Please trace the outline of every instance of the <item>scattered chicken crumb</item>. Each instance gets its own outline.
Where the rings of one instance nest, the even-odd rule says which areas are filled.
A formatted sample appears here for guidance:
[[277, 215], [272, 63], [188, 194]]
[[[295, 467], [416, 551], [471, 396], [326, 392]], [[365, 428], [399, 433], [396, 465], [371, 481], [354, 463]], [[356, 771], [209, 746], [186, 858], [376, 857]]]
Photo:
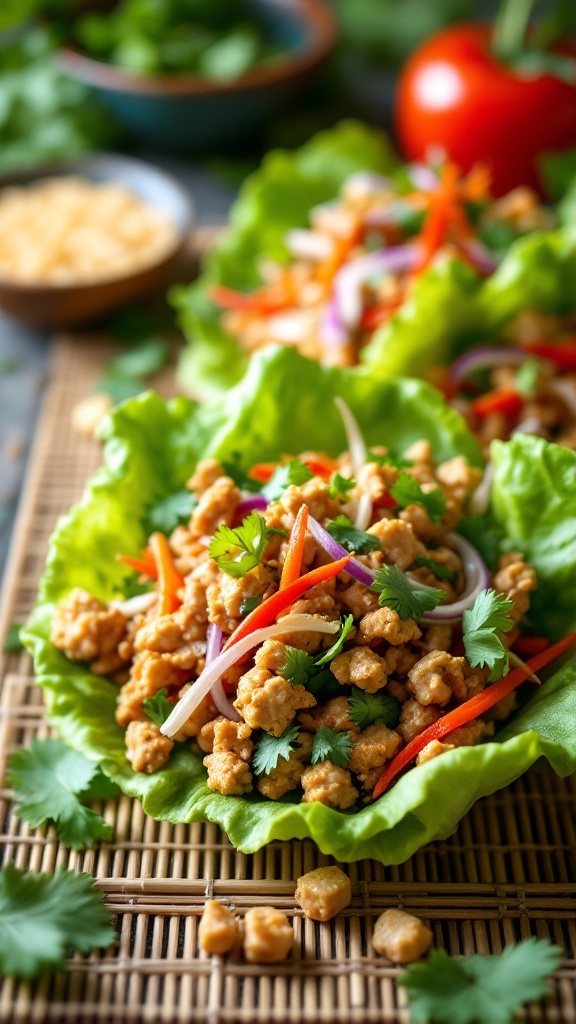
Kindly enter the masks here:
[[239, 923], [232, 911], [217, 900], [212, 899], [206, 902], [199, 927], [199, 946], [207, 955], [225, 955], [232, 951], [236, 943], [239, 932]]
[[285, 960], [292, 950], [294, 939], [293, 929], [285, 913], [272, 907], [263, 906], [250, 909], [245, 916], [244, 953], [246, 960], [252, 963], [276, 963]]
[[72, 428], [78, 433], [90, 438], [96, 438], [101, 421], [113, 406], [112, 398], [107, 394], [98, 392], [87, 396], [74, 405], [71, 415]]
[[319, 867], [298, 878], [295, 894], [296, 901], [302, 908], [306, 917], [323, 922], [328, 921], [349, 905], [351, 898], [351, 885], [349, 877], [337, 866]]
[[396, 963], [405, 964], [418, 960], [426, 953], [432, 944], [433, 936], [432, 932], [418, 917], [401, 910], [392, 908], [387, 910], [377, 919], [374, 929], [372, 940], [373, 947], [376, 951]]

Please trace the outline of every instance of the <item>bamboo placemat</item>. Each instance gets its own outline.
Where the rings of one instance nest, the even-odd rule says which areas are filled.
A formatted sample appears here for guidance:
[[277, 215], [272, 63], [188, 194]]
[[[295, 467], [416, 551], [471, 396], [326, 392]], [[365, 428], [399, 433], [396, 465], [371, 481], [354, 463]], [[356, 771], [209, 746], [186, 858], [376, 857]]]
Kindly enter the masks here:
[[[507, 944], [532, 935], [548, 937], [562, 946], [567, 954], [548, 1001], [528, 1009], [521, 1020], [576, 1023], [575, 779], [561, 781], [541, 764], [513, 786], [477, 804], [448, 841], [427, 846], [401, 867], [388, 868], [369, 860], [346, 867], [353, 881], [353, 903], [328, 926], [306, 921], [294, 901], [294, 878], [327, 861], [310, 842], [275, 843], [250, 857], [236, 853], [221, 830], [210, 824], [172, 826], [146, 818], [138, 804], [124, 796], [101, 809], [114, 828], [112, 840], [84, 853], [72, 853], [57, 842], [52, 831], [30, 831], [11, 813], [10, 792], [0, 790], [4, 859], [24, 869], [49, 872], [62, 865], [92, 872], [117, 918], [118, 942], [105, 953], [70, 960], [67, 971], [34, 985], [6, 981], [0, 991], [0, 1020], [5, 1024], [36, 1022], [196, 1022], [200, 1024], [366, 1024], [406, 1022], [403, 994], [393, 983], [400, 971], [372, 952], [370, 940], [374, 920], [386, 907], [404, 907], [431, 921], [436, 945], [456, 954], [499, 952]], [[105, 341], [62, 338], [54, 342], [51, 379], [40, 418], [7, 573], [0, 631], [25, 618], [32, 607], [49, 537], [58, 515], [77, 499], [86, 480], [102, 458], [99, 444], [72, 433], [69, 416], [74, 403], [90, 391], [111, 351]], [[294, 957], [285, 965], [258, 968], [198, 954], [197, 924], [205, 896], [215, 895], [242, 912], [253, 905], [270, 904], [286, 910], [295, 925]], [[4, 763], [12, 750], [48, 733], [40, 689], [35, 686], [30, 658], [24, 653], [0, 661], [0, 751]], [[158, 389], [168, 394], [170, 381], [165, 374]]]

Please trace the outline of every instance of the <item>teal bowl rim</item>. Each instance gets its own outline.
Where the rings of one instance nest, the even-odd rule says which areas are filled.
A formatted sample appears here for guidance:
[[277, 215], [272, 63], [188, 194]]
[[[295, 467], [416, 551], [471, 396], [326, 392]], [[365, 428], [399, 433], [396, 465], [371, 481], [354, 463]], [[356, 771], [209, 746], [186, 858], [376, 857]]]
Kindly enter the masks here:
[[239, 77], [225, 82], [216, 82], [198, 76], [183, 74], [170, 74], [145, 76], [133, 74], [105, 62], [96, 60], [71, 47], [62, 47], [57, 54], [60, 68], [74, 78], [92, 86], [124, 93], [166, 97], [174, 96], [215, 95], [251, 90], [290, 80], [311, 71], [325, 59], [333, 48], [338, 36], [338, 24], [335, 12], [324, 0], [274, 0], [275, 6], [281, 6], [303, 21], [307, 27], [307, 39], [300, 50], [273, 64], [254, 69]]

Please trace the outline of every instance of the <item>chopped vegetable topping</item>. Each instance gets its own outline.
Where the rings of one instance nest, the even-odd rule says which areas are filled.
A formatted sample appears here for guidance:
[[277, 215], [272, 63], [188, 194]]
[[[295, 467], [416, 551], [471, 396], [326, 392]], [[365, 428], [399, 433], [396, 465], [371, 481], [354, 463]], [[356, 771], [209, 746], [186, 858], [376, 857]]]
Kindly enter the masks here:
[[257, 595], [253, 597], [245, 598], [240, 604], [239, 609], [241, 616], [246, 616], [257, 608], [261, 604], [263, 599], [262, 595]]
[[210, 543], [209, 550], [210, 557], [215, 561], [221, 570], [236, 579], [241, 579], [260, 563], [268, 537], [268, 533], [265, 520], [258, 512], [254, 511], [243, 519], [241, 526], [234, 528], [221, 524], [217, 529]]
[[288, 486], [293, 485], [300, 486], [312, 478], [313, 474], [309, 468], [299, 459], [295, 459], [277, 467], [269, 481], [262, 489], [262, 494], [269, 503], [276, 501], [280, 498]]
[[400, 470], [411, 468], [414, 464], [414, 460], [408, 459], [399, 453], [389, 452], [383, 455], [369, 452], [367, 458], [367, 462], [373, 462], [379, 465], [389, 465]]
[[173, 704], [167, 699], [167, 688], [161, 688], [154, 697], [144, 699], [142, 705], [144, 711], [150, 720], [160, 728], [164, 723], [173, 709]]
[[379, 605], [389, 607], [396, 612], [402, 620], [410, 618], [418, 621], [425, 612], [430, 611], [438, 605], [445, 597], [444, 591], [438, 589], [422, 586], [409, 579], [396, 565], [385, 565], [375, 571], [375, 579], [369, 590], [379, 594]]
[[378, 538], [372, 534], [356, 529], [350, 520], [346, 515], [341, 514], [331, 521], [327, 523], [325, 528], [336, 541], [347, 551], [351, 553], [362, 554], [366, 554], [373, 550], [378, 550], [380, 546]]
[[167, 539], [163, 534], [156, 532], [150, 538], [150, 548], [155, 563], [159, 585], [159, 599], [158, 614], [162, 616], [174, 612], [180, 606], [181, 602], [177, 592], [184, 587], [184, 580], [175, 567]]
[[347, 638], [354, 626], [354, 618], [352, 613], [345, 618], [342, 626], [342, 630], [334, 644], [322, 655], [315, 660], [315, 665], [323, 665], [328, 663], [334, 659], [337, 655], [341, 653], [342, 649]]
[[438, 580], [445, 580], [449, 582], [455, 582], [458, 577], [457, 573], [446, 565], [437, 561], [436, 559], [422, 555], [418, 555], [414, 560], [414, 564], [418, 567], [424, 567], [429, 569]]
[[328, 489], [330, 497], [336, 500], [340, 500], [346, 503], [349, 491], [355, 487], [356, 483], [353, 479], [345, 478], [339, 472], [334, 472], [331, 476]]
[[280, 582], [280, 591], [296, 580], [300, 575], [309, 514], [308, 506], [304, 504], [300, 507], [290, 535], [290, 540], [283, 567]]
[[536, 393], [538, 385], [538, 379], [541, 367], [541, 362], [536, 358], [529, 358], [521, 365], [517, 371], [515, 379], [515, 386], [517, 391], [524, 396], [530, 397]]
[[286, 646], [286, 660], [283, 666], [279, 670], [279, 674], [286, 680], [294, 685], [299, 685], [306, 686], [310, 677], [315, 673], [315, 663], [313, 657], [306, 652], [290, 646]]
[[276, 737], [264, 731], [256, 743], [253, 756], [253, 766], [256, 774], [268, 774], [277, 767], [279, 758], [289, 759], [294, 743], [298, 740], [299, 728], [295, 726], [286, 730], [281, 737]]
[[400, 472], [397, 482], [390, 487], [390, 494], [403, 509], [413, 504], [419, 504], [424, 507], [433, 523], [440, 523], [446, 511], [447, 507], [445, 494], [438, 487], [429, 492], [424, 492], [418, 482], [406, 472]]
[[13, 623], [9, 625], [4, 641], [3, 647], [4, 653], [11, 654], [19, 653], [23, 649], [23, 645], [20, 636], [21, 623]]
[[513, 628], [514, 622], [508, 613], [514, 609], [513, 602], [492, 589], [479, 592], [473, 607], [463, 612], [463, 640], [467, 659], [472, 668], [488, 666], [491, 670], [489, 681], [496, 681], [509, 669], [509, 652], [496, 631], [507, 633]]
[[312, 747], [311, 760], [312, 765], [328, 760], [338, 767], [346, 767], [349, 761], [352, 745], [352, 740], [347, 732], [337, 732], [328, 727], [323, 726], [315, 733]]
[[390, 728], [395, 728], [399, 721], [401, 706], [397, 700], [384, 693], [369, 693], [354, 686], [348, 701], [350, 719], [362, 730], [372, 724], [383, 724]]
[[193, 493], [186, 489], [181, 489], [155, 502], [148, 511], [147, 522], [151, 528], [166, 535], [171, 533], [179, 524], [188, 522], [192, 511], [197, 504], [197, 500]]

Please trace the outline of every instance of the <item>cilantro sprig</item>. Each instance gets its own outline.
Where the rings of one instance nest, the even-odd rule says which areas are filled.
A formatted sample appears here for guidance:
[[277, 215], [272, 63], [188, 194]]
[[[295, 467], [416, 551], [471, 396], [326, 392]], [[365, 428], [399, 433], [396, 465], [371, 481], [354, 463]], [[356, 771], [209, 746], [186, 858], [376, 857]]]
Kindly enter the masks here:
[[401, 706], [399, 702], [385, 693], [368, 693], [355, 686], [348, 700], [349, 718], [362, 730], [372, 724], [383, 724], [390, 728], [394, 728], [399, 721]]
[[549, 990], [548, 977], [559, 966], [562, 950], [548, 941], [531, 938], [516, 945], [509, 946], [499, 955], [485, 956], [477, 954], [466, 959], [450, 957], [445, 950], [432, 949], [427, 962], [411, 964], [398, 983], [408, 992], [411, 1024], [428, 1024], [431, 1020], [438, 1024], [511, 1024], [516, 1012], [524, 1003], [543, 997]]
[[514, 383], [517, 391], [524, 396], [529, 397], [533, 396], [536, 392], [538, 387], [538, 379], [542, 364], [540, 360], [536, 358], [528, 358], [519, 368], [516, 373]]
[[332, 475], [329, 482], [328, 489], [329, 496], [334, 499], [342, 502], [346, 502], [350, 491], [356, 486], [356, 482], [352, 479], [346, 478], [336, 471]]
[[234, 528], [221, 524], [217, 529], [210, 543], [209, 550], [210, 557], [214, 560], [221, 570], [236, 579], [242, 578], [260, 563], [268, 538], [268, 532], [264, 518], [258, 512], [254, 511], [243, 519], [241, 526]]
[[367, 462], [373, 462], [379, 465], [389, 465], [400, 470], [412, 467], [414, 465], [414, 461], [406, 458], [400, 454], [393, 452], [388, 452], [384, 455], [369, 452], [367, 458]]
[[419, 555], [414, 559], [414, 564], [418, 567], [423, 567], [428, 568], [437, 579], [441, 580], [445, 580], [449, 582], [455, 582], [458, 576], [456, 572], [443, 563], [441, 563], [434, 559], [423, 555]]
[[0, 873], [0, 974], [30, 979], [38, 976], [50, 968], [60, 968], [67, 952], [72, 949], [86, 954], [93, 949], [108, 946], [114, 938], [110, 915], [103, 905], [102, 895], [94, 887], [94, 880], [89, 874], [61, 869], [55, 875], [26, 873], [9, 863]]
[[164, 723], [172, 711], [174, 706], [168, 699], [166, 687], [158, 691], [154, 697], [144, 699], [142, 705], [144, 711], [150, 720], [160, 728]]
[[280, 737], [276, 737], [264, 731], [256, 742], [252, 759], [252, 763], [255, 773], [268, 775], [276, 768], [280, 757], [288, 760], [299, 735], [299, 728], [295, 726], [285, 731]]
[[405, 508], [413, 504], [421, 504], [427, 512], [430, 519], [433, 523], [440, 523], [446, 512], [447, 506], [446, 496], [438, 487], [426, 493], [417, 481], [406, 472], [400, 472], [396, 483], [390, 486], [390, 494], [400, 507]]
[[512, 601], [492, 589], [487, 589], [479, 593], [472, 608], [465, 611], [463, 615], [463, 641], [467, 659], [472, 668], [488, 666], [490, 670], [489, 682], [493, 682], [500, 678], [509, 670], [509, 653], [498, 633], [502, 632], [507, 633], [513, 628], [514, 622], [508, 613], [515, 607]]
[[446, 596], [443, 590], [423, 586], [412, 581], [395, 565], [385, 565], [375, 571], [375, 578], [369, 590], [379, 594], [379, 605], [389, 607], [396, 612], [402, 620], [411, 618], [418, 622], [424, 613], [433, 610]]
[[380, 548], [380, 543], [377, 537], [364, 531], [356, 529], [350, 519], [345, 514], [341, 514], [326, 524], [326, 530], [347, 552], [363, 555]]
[[326, 726], [321, 728], [315, 733], [312, 747], [311, 760], [312, 765], [328, 760], [338, 767], [348, 767], [352, 746], [352, 741], [348, 732], [337, 732]]
[[47, 822], [54, 825], [59, 839], [67, 846], [77, 851], [92, 846], [96, 840], [109, 839], [113, 828], [99, 815], [84, 804], [83, 800], [93, 796], [94, 787], [101, 775], [98, 765], [65, 746], [60, 740], [51, 738], [40, 739], [34, 738], [29, 749], [17, 750], [11, 757], [8, 767], [8, 784], [14, 788], [14, 798], [18, 805], [16, 815], [34, 829]]
[[268, 483], [263, 487], [261, 492], [269, 503], [276, 501], [280, 498], [289, 485], [293, 485], [300, 486], [312, 478], [314, 474], [300, 459], [294, 459], [277, 467]]
[[148, 508], [146, 517], [150, 532], [158, 531], [168, 535], [180, 524], [187, 523], [193, 510], [197, 504], [196, 496], [189, 490], [184, 488], [173, 492], [167, 496], [159, 499]]
[[319, 672], [319, 667], [326, 665], [340, 654], [347, 639], [354, 626], [354, 616], [349, 613], [342, 624], [341, 631], [334, 643], [322, 654], [315, 658], [306, 652], [286, 645], [286, 660], [284, 664], [279, 670], [279, 674], [289, 682], [295, 685], [307, 686]]

